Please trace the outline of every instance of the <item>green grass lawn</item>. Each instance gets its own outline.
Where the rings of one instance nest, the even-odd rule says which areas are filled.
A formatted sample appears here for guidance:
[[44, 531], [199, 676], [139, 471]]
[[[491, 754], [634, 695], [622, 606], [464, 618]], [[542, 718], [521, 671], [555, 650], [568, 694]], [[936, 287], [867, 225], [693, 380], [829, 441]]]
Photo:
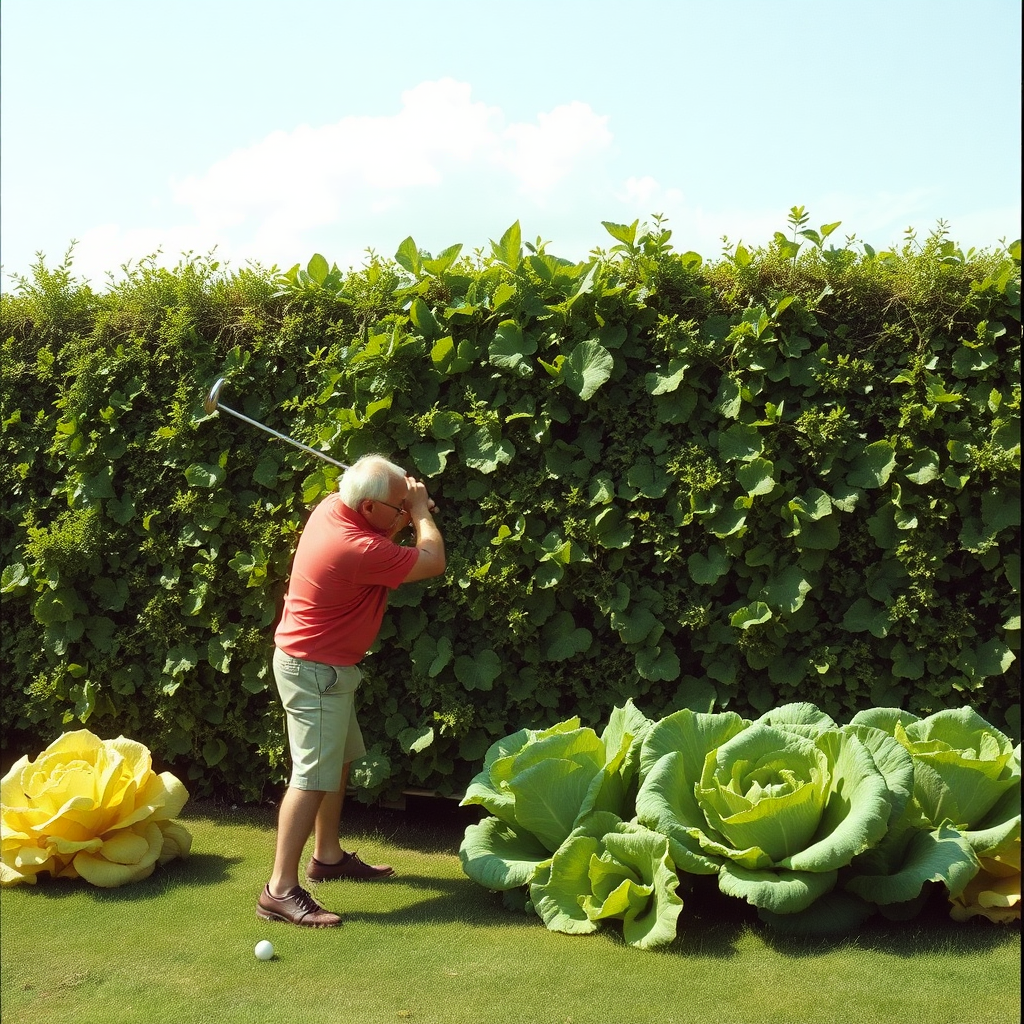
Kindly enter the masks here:
[[[455, 814], [438, 800], [403, 812], [348, 807], [345, 842], [371, 861], [393, 863], [398, 877], [384, 883], [326, 883], [313, 888], [322, 903], [346, 916], [340, 929], [315, 931], [258, 921], [253, 910], [272, 860], [274, 814], [266, 808], [221, 809], [192, 803], [181, 818], [194, 834], [193, 856], [162, 868], [144, 883], [103, 891], [80, 882], [44, 883], [4, 890], [0, 899], [2, 1024], [263, 1024], [429, 1024], [704, 1024], [867, 1024], [911, 1021], [1007, 1024], [1020, 1018], [1020, 930], [977, 921], [957, 926], [938, 907], [909, 925], [869, 924], [853, 935], [829, 941], [780, 939], [766, 932], [738, 901], [693, 897], [683, 909], [678, 940], [659, 952], [645, 952], [626, 946], [613, 926], [591, 937], [550, 934], [536, 918], [514, 914], [461, 873], [457, 853], [461, 830]], [[253, 957], [253, 946], [263, 937], [273, 941], [277, 955], [266, 963]]]

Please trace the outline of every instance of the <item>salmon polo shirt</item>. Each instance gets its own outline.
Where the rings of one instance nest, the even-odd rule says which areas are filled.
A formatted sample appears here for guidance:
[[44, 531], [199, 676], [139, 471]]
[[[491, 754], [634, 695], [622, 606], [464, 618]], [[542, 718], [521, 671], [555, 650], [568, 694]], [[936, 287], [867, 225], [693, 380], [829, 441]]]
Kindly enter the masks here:
[[371, 527], [362, 514], [347, 507], [335, 492], [316, 505], [298, 542], [282, 616], [275, 634], [276, 646], [292, 657], [337, 666], [354, 665], [360, 661], [377, 637], [387, 602], [388, 591], [401, 585], [419, 557], [418, 549], [397, 544], [391, 538]]

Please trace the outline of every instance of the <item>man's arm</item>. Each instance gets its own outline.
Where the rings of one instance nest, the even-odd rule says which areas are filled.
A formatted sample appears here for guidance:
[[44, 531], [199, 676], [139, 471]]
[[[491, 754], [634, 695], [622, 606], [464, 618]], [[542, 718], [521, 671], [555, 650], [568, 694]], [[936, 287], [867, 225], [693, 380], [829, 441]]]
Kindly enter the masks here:
[[432, 505], [423, 482], [410, 480], [409, 493], [405, 502], [416, 537], [417, 560], [403, 582], [407, 583], [435, 577], [445, 573], [446, 559], [443, 538], [433, 519], [431, 512]]

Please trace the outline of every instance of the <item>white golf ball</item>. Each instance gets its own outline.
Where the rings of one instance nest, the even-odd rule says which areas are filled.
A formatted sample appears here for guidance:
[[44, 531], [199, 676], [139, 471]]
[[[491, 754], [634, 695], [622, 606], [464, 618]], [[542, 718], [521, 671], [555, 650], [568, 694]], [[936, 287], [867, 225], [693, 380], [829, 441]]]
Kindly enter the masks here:
[[256, 944], [254, 952], [256, 957], [262, 960], [268, 960], [272, 958], [274, 954], [274, 948], [271, 942], [263, 940]]

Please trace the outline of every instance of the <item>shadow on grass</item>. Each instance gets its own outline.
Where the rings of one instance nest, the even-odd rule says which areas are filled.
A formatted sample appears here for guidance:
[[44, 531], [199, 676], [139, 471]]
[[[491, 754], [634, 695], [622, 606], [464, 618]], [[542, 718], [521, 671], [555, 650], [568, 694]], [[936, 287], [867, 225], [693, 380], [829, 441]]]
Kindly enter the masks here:
[[213, 886], [225, 883], [233, 866], [242, 862], [242, 857], [227, 857], [206, 853], [194, 853], [184, 860], [175, 860], [157, 868], [148, 878], [123, 886], [108, 888], [85, 885], [78, 879], [54, 879], [43, 875], [35, 886], [22, 886], [20, 892], [48, 900], [59, 900], [86, 895], [99, 903], [134, 902], [158, 898], [170, 890], [181, 887]]
[[849, 949], [867, 950], [903, 958], [932, 954], [967, 956], [989, 952], [1003, 946], [1010, 937], [1020, 932], [1020, 925], [998, 925], [984, 919], [956, 922], [949, 915], [949, 902], [943, 887], [936, 885], [920, 913], [908, 921], [891, 921], [878, 914], [854, 930], [834, 935], [798, 936], [781, 934], [764, 925], [759, 926], [759, 932], [767, 945], [782, 956], [796, 958]]

